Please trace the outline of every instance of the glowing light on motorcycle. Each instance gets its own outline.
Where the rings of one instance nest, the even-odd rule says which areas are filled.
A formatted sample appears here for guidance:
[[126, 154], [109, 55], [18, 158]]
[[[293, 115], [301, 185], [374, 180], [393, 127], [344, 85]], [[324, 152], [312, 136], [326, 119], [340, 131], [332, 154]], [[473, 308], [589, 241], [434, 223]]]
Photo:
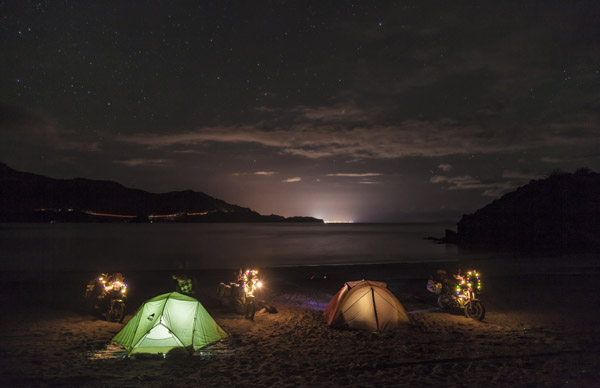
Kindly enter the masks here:
[[258, 277], [258, 270], [248, 269], [240, 276], [240, 280], [242, 281], [242, 285], [243, 289], [247, 296], [253, 296], [256, 289], [262, 287], [262, 283]]
[[480, 274], [477, 271], [473, 270], [467, 272], [467, 278], [466, 278], [468, 287], [471, 287], [471, 278], [474, 277], [473, 282], [473, 283], [477, 283], [476, 284], [477, 291], [480, 291], [482, 287], [482, 283], [480, 278]]
[[107, 285], [105, 281], [103, 281], [103, 290], [106, 292], [110, 292], [114, 290], [119, 291], [123, 294], [125, 294], [127, 290], [127, 284], [125, 284], [119, 281], [114, 281], [108, 284]]

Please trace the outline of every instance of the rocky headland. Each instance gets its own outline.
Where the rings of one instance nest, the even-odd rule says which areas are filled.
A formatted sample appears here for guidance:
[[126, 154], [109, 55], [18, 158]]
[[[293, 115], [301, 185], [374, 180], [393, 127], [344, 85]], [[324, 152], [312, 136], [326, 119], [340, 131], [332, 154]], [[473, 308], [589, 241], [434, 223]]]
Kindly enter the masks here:
[[583, 168], [573, 173], [568, 173], [557, 170], [544, 179], [534, 180], [512, 192], [508, 193], [473, 213], [464, 215], [458, 223], [456, 232], [448, 230], [443, 241], [471, 247], [475, 246], [532, 250], [591, 251], [600, 251], [600, 174]]
[[20, 172], [0, 163], [0, 222], [323, 222], [323, 220], [310, 217], [285, 217], [277, 215], [262, 215], [252, 209], [231, 204], [203, 193], [190, 190], [164, 193], [152, 193], [137, 189], [128, 188], [116, 182], [78, 178], [72, 179], [57, 179], [25, 172]]

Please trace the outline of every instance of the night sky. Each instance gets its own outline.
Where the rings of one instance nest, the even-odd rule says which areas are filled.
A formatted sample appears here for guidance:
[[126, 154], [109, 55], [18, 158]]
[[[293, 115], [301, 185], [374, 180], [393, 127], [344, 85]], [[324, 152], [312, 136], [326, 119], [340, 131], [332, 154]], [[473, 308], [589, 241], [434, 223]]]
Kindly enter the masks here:
[[600, 172], [600, 1], [492, 1], [480, 2], [378, 1], [94, 1], [0, 1], [0, 160], [12, 168], [58, 178], [81, 177], [116, 181], [126, 186], [156, 192], [192, 189], [267, 214], [316, 216], [323, 219], [368, 222], [457, 220], [507, 192], [559, 169], [571, 172], [583, 166]]

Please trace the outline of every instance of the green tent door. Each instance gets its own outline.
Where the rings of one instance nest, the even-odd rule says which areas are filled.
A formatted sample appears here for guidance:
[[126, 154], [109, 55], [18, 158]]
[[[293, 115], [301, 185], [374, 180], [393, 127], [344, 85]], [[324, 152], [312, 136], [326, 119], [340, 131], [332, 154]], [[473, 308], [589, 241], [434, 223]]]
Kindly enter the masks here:
[[175, 349], [184, 349], [191, 353], [207, 345], [228, 337], [227, 333], [219, 326], [201, 304], [194, 298], [174, 292], [161, 295], [144, 302], [136, 314], [119, 333], [112, 339], [126, 348], [128, 355], [139, 353], [155, 354], [159, 353], [166, 354]]

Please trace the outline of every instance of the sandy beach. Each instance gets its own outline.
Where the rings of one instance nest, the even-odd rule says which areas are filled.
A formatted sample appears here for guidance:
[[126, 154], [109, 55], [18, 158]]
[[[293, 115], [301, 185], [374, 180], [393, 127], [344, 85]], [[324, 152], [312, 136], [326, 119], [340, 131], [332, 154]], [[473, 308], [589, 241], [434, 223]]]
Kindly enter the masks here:
[[[461, 311], [440, 311], [425, 287], [428, 275], [438, 267], [454, 270], [451, 263], [408, 264], [323, 267], [268, 268], [263, 271], [264, 288], [262, 298], [277, 309], [277, 313], [258, 312], [252, 322], [219, 301], [216, 292], [218, 282], [233, 280], [233, 270], [207, 270], [193, 272], [198, 281], [198, 298], [219, 324], [230, 334], [230, 338], [209, 346], [193, 356], [160, 358], [152, 357], [124, 358], [126, 351], [110, 339], [125, 325], [105, 321], [80, 311], [77, 298], [81, 281], [91, 274], [64, 272], [49, 275], [2, 273], [3, 294], [1, 298], [4, 314], [0, 339], [0, 384], [4, 386], [43, 387], [57, 386], [88, 387], [118, 386], [123, 387], [283, 387], [510, 386], [558, 386], [595, 387], [600, 379], [600, 329], [599, 296], [595, 289], [600, 277], [597, 264], [567, 263], [547, 265], [515, 263], [478, 263], [485, 283], [481, 298], [488, 310], [484, 322], [467, 319]], [[336, 330], [328, 327], [321, 312], [345, 281], [363, 278], [388, 282], [388, 286], [408, 311], [411, 323], [404, 328], [382, 333]], [[158, 271], [125, 273], [131, 288], [126, 323], [142, 302], [161, 293], [172, 291], [168, 273]]]

